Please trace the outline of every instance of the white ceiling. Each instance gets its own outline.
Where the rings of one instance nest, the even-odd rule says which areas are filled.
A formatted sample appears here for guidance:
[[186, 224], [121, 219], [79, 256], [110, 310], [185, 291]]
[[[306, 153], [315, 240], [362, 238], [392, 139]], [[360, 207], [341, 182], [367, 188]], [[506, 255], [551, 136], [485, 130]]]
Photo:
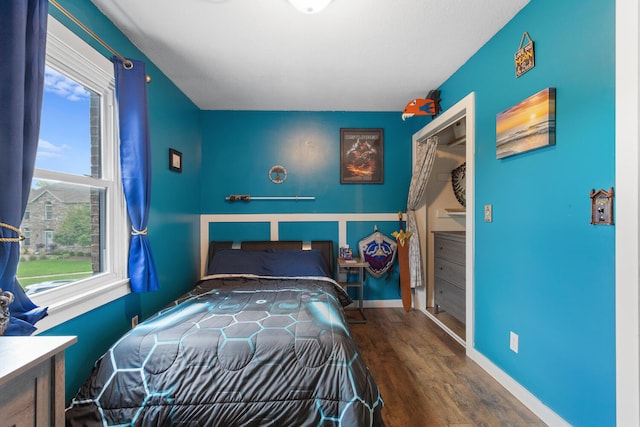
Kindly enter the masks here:
[[377, 111], [402, 111], [407, 102], [414, 98], [424, 98], [430, 89], [436, 89], [527, 4], [530, 0], [334, 0], [322, 13], [310, 15], [300, 13], [284, 0], [91, 0], [106, 16], [200, 108], [208, 110]]

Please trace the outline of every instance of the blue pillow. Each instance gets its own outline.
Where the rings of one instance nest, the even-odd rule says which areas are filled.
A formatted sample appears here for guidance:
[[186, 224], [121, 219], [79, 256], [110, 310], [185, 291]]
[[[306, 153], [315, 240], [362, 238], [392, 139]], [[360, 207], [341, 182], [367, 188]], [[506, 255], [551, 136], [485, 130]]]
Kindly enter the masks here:
[[262, 275], [268, 274], [264, 267], [265, 261], [262, 256], [263, 252], [259, 251], [249, 251], [229, 249], [222, 249], [215, 252], [212, 258], [210, 259], [207, 274], [235, 274], [240, 273]]
[[330, 277], [330, 273], [321, 251], [317, 250], [275, 250], [271, 252], [273, 256], [270, 263], [271, 276], [284, 276], [288, 277], [303, 276], [323, 276]]
[[317, 250], [276, 250], [250, 251], [238, 249], [223, 249], [215, 252], [209, 263], [207, 274], [251, 274], [265, 276], [282, 276], [286, 277], [309, 276], [331, 276], [321, 252]]

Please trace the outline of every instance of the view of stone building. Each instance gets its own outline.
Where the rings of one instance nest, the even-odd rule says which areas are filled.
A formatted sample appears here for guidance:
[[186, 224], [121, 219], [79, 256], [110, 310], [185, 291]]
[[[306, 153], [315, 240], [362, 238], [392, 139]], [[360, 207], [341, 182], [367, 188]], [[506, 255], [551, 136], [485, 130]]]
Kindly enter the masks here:
[[[93, 273], [101, 272], [102, 240], [102, 224], [100, 219], [104, 217], [105, 201], [105, 189], [95, 188], [61, 182], [34, 180], [34, 186], [31, 190], [21, 225], [21, 231], [25, 238], [21, 245], [22, 254], [51, 253], [54, 249], [59, 253], [91, 255]], [[90, 101], [88, 114], [90, 121], [89, 131], [90, 155], [87, 160], [90, 164], [91, 177], [101, 178], [101, 140], [100, 115], [101, 97], [96, 93], [87, 89]], [[83, 238], [69, 244], [69, 234], [81, 234]], [[80, 209], [87, 213], [80, 215], [83, 220], [79, 222], [77, 211]], [[59, 171], [69, 173], [63, 161]], [[66, 239], [61, 238], [61, 226], [65, 227]], [[69, 233], [69, 224], [73, 224], [76, 228]], [[69, 218], [70, 213], [74, 220]], [[65, 226], [65, 221], [69, 221]]]
[[[66, 218], [69, 211], [75, 208], [91, 208], [91, 194], [90, 188], [60, 183], [47, 183], [40, 188], [32, 189], [21, 227], [25, 239], [22, 243], [23, 252], [33, 253], [42, 250], [50, 250], [56, 247], [55, 235], [56, 231]], [[72, 249], [89, 252], [91, 247], [75, 247]]]

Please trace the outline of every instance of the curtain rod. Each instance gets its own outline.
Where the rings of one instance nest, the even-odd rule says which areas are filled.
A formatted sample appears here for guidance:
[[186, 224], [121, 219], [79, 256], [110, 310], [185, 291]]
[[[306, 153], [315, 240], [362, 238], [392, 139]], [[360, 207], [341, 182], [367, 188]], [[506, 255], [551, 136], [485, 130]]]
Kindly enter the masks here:
[[57, 8], [61, 12], [83, 29], [87, 33], [113, 54], [121, 60], [126, 68], [131, 68], [133, 65], [131, 61], [125, 58], [117, 52], [112, 48], [92, 31], [87, 27], [73, 15], [59, 4], [56, 0], [49, 0], [49, 2]]
[[[55, 0], [49, 0], [49, 2], [57, 8], [61, 12], [75, 23], [87, 33], [104, 47], [121, 60], [125, 68], [129, 69], [133, 67], [133, 63], [121, 55], [111, 47], [92, 31], [73, 15], [63, 7]], [[151, 83], [151, 78], [147, 75], [146, 77], [147, 83]]]

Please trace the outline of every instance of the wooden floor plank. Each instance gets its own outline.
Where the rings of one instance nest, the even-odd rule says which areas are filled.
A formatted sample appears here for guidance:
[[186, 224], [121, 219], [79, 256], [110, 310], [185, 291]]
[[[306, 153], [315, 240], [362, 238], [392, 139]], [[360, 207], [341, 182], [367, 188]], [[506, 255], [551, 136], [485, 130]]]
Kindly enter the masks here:
[[443, 331], [424, 314], [416, 311], [406, 312], [401, 308], [378, 308], [365, 310], [369, 323], [349, 325], [354, 337], [381, 391], [385, 404], [382, 414], [386, 427], [543, 427], [544, 423], [474, 362], [466, 357], [464, 348]]

